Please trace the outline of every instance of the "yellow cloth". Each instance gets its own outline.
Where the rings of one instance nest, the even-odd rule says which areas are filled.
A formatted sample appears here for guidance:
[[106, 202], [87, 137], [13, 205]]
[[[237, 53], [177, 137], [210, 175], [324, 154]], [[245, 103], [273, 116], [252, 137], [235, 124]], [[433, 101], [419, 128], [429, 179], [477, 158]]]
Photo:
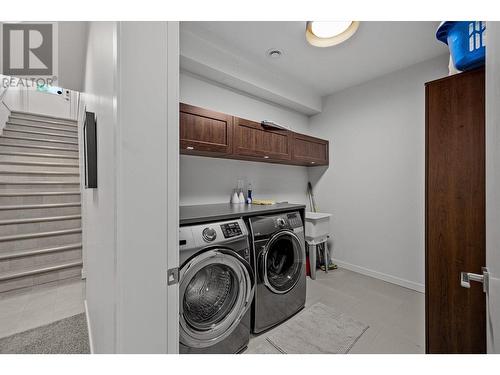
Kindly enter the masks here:
[[252, 204], [261, 205], [272, 205], [276, 203], [275, 201], [271, 200], [257, 199], [253, 199], [252, 202]]

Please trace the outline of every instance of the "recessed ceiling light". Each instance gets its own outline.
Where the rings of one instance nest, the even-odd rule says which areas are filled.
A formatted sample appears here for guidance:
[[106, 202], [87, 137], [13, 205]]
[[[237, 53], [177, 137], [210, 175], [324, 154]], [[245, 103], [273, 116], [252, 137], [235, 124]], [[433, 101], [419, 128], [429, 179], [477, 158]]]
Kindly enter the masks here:
[[319, 47], [327, 47], [339, 44], [350, 38], [357, 30], [359, 26], [359, 21], [336, 21], [332, 22], [314, 21], [308, 21], [306, 25], [306, 39], [311, 45]]
[[268, 50], [267, 49], [266, 54], [272, 59], [277, 59], [283, 56], [283, 51], [275, 48], [272, 48]]

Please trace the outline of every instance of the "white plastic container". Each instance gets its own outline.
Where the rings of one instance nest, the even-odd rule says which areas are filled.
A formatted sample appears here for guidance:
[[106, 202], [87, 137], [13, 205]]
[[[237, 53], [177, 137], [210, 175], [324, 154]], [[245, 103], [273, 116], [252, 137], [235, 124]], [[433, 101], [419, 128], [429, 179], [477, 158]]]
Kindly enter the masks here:
[[330, 218], [331, 214], [327, 213], [307, 212], [305, 214], [305, 236], [308, 241], [318, 241], [325, 240], [330, 233]]

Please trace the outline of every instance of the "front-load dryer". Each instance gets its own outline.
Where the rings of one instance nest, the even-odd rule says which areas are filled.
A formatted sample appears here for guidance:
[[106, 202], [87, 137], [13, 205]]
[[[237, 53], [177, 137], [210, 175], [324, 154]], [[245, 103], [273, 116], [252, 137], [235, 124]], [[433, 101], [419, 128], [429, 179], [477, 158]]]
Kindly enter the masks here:
[[255, 281], [250, 262], [250, 254], [248, 232], [244, 222], [240, 219], [197, 225], [184, 226], [180, 228], [179, 312], [179, 353], [236, 353], [242, 351], [248, 344], [251, 327], [251, 305], [254, 295]]
[[250, 229], [252, 253], [252, 264], [256, 278], [256, 286], [252, 317], [252, 329], [254, 333], [260, 333], [291, 317], [305, 306], [306, 295], [305, 242], [303, 221], [299, 212], [287, 212], [289, 213], [276, 214], [249, 218], [248, 223]]

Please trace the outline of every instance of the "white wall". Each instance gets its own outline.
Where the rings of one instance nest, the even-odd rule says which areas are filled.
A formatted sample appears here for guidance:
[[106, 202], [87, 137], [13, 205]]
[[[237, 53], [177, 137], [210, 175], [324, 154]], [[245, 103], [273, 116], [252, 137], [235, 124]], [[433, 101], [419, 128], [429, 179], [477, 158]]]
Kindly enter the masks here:
[[[292, 203], [306, 203], [307, 168], [305, 167], [211, 158], [182, 155], [180, 159], [180, 204], [185, 205], [229, 202], [229, 197], [239, 178], [252, 182], [255, 198], [268, 199], [273, 199], [277, 201], [288, 201]], [[301, 114], [282, 108], [218, 85], [211, 83], [189, 74], [183, 73], [180, 77], [180, 101], [186, 103], [256, 121], [268, 119], [290, 126], [295, 131], [308, 133], [308, 118]]]
[[[81, 108], [95, 113], [97, 118], [98, 189], [83, 190], [82, 199], [84, 260], [87, 283], [86, 296], [94, 350], [98, 353], [172, 353], [178, 352], [178, 285], [167, 287], [166, 279], [167, 269], [178, 267], [178, 73], [178, 22], [90, 22], [86, 63], [85, 87]], [[146, 72], [155, 72], [155, 81], [144, 79]]]
[[58, 76], [57, 85], [71, 90], [82, 91], [84, 84], [85, 59], [87, 46], [88, 28], [89, 22], [75, 21], [58, 21]]
[[12, 110], [21, 110], [25, 108], [25, 103], [27, 100], [27, 91], [22, 87], [18, 87], [19, 78], [2, 75], [0, 73], [0, 78], [1, 82], [0, 87], [0, 135], [3, 130]]
[[0, 130], [4, 123], [3, 119], [10, 114], [10, 111], [20, 111], [65, 118], [76, 119], [77, 115], [79, 100], [79, 92], [72, 90], [65, 90], [62, 95], [57, 95], [38, 91], [31, 81], [27, 81], [19, 78], [0, 75], [1, 85], [0, 94], [0, 98], [3, 104], [0, 110]]
[[500, 100], [500, 22], [491, 22], [487, 21], [488, 41], [486, 59], [486, 184], [486, 260], [490, 275], [489, 295], [487, 301], [488, 312], [487, 329], [487, 347], [488, 353], [500, 353], [500, 247], [500, 232], [498, 228], [500, 224], [500, 118], [500, 109], [498, 104]]
[[[84, 262], [86, 278], [86, 296], [95, 353], [114, 353], [116, 349], [116, 264], [117, 260], [116, 239], [116, 154], [117, 110], [116, 106], [117, 42], [117, 26], [115, 22], [90, 22], [84, 89], [79, 125], [80, 135], [80, 147], [82, 147], [81, 135], [84, 108], [96, 114], [97, 121], [98, 189], [82, 189], [82, 219]], [[83, 186], [83, 170], [81, 174]], [[83, 165], [82, 159], [79, 165]]]
[[37, 91], [35, 87], [30, 87], [26, 92], [26, 105], [19, 110], [40, 114], [71, 119], [76, 119], [79, 96], [79, 92], [70, 90], [69, 93], [64, 92], [62, 95], [58, 95], [47, 93]]
[[2, 134], [4, 128], [10, 114], [10, 109], [6, 103], [8, 101], [9, 87], [10, 77], [0, 74], [0, 134]]
[[320, 211], [332, 213], [331, 227], [333, 256], [340, 265], [418, 290], [423, 291], [424, 277], [424, 211], [425, 121], [424, 82], [447, 75], [447, 57], [443, 56], [410, 67], [345, 90], [326, 98], [322, 113], [312, 117], [310, 123], [311, 133], [330, 140], [330, 167], [310, 169], [309, 173]]
[[[178, 116], [178, 82], [179, 76], [178, 23], [156, 22], [119, 22], [118, 54], [119, 76], [117, 154], [117, 244], [118, 251], [117, 280], [119, 290], [117, 318], [117, 351], [121, 353], [164, 353], [178, 351], [178, 286], [167, 287], [167, 268], [178, 267], [178, 161], [179, 157]], [[154, 80], [144, 77], [154, 71]]]

